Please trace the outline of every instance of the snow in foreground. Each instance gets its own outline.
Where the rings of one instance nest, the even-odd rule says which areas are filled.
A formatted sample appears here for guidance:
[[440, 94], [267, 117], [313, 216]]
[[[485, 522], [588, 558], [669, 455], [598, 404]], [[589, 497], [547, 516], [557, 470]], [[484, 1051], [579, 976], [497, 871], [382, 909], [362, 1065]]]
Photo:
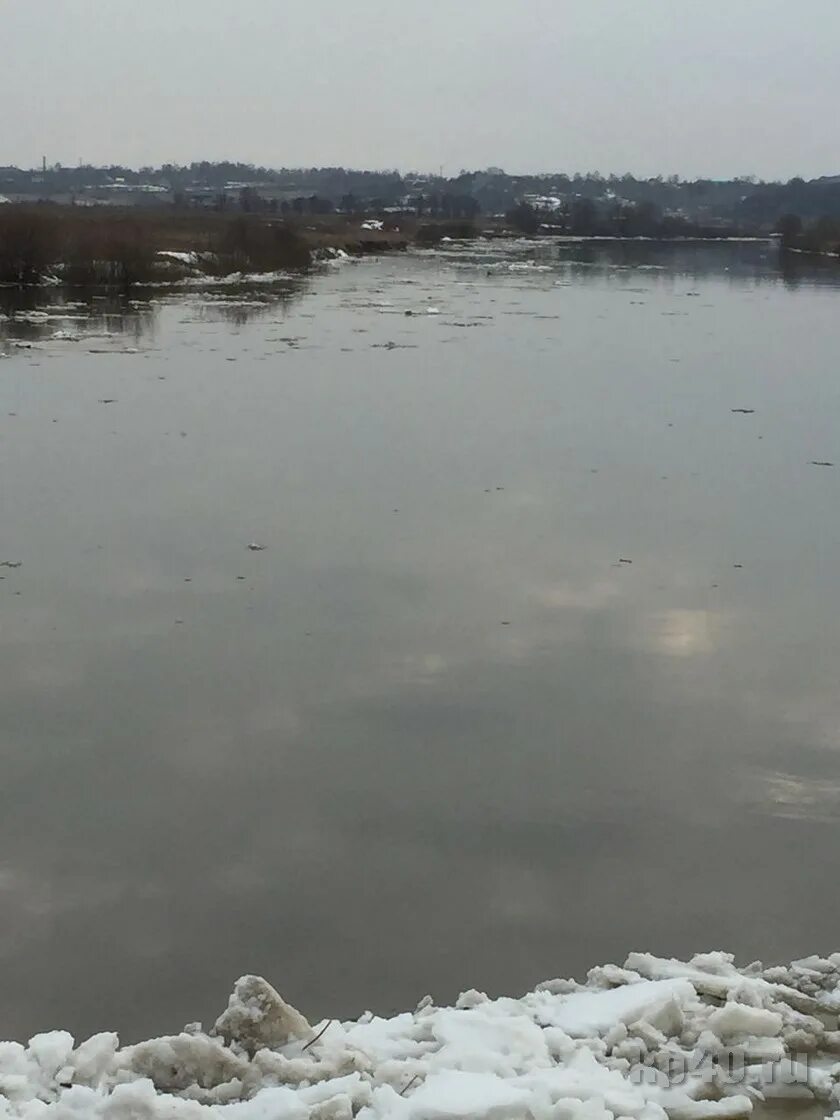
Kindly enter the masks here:
[[827, 1114], [840, 1110], [840, 954], [764, 969], [759, 963], [739, 970], [727, 954], [709, 953], [685, 963], [632, 953], [624, 965], [593, 968], [585, 983], [551, 980], [519, 999], [491, 999], [476, 990], [464, 993], [453, 1007], [437, 1008], [427, 996], [416, 1009], [387, 1020], [366, 1014], [358, 1022], [310, 1024], [259, 977], [243, 977], [210, 1033], [193, 1024], [180, 1033], [121, 1049], [116, 1034], [102, 1033], [77, 1046], [68, 1033], [57, 1031], [35, 1036], [27, 1045], [0, 1043], [0, 1117], [131, 1120], [223, 1118], [227, 1120], [468, 1120], [618, 1120], [733, 1120], [750, 1115], [756, 1101], [782, 1097], [802, 1107], [816, 1100]]

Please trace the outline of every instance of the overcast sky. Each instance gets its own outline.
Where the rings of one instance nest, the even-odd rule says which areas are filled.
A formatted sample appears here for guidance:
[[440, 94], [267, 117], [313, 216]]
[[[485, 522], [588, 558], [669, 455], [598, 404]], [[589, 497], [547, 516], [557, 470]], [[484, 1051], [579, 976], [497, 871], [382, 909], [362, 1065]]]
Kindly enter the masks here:
[[0, 0], [0, 164], [34, 165], [45, 154], [49, 162], [140, 164], [228, 158], [274, 166], [334, 165], [429, 170], [501, 166], [509, 171], [580, 170], [722, 176], [752, 173], [770, 178], [840, 173], [837, 115], [840, 102], [840, 0], [454, 0]]

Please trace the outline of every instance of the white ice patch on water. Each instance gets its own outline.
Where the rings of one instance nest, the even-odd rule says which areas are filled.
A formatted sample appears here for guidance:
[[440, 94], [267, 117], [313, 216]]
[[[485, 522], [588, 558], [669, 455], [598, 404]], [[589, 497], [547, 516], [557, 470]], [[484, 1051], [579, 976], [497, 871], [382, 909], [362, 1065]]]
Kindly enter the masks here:
[[[166, 289], [208, 289], [220, 287], [235, 287], [243, 285], [262, 286], [296, 279], [295, 274], [287, 271], [278, 270], [269, 272], [251, 273], [236, 272], [221, 276], [214, 276], [203, 273], [172, 280], [165, 280]], [[135, 288], [159, 288], [163, 285], [161, 280], [137, 282]]]
[[18, 311], [14, 313], [14, 317], [15, 321], [24, 323], [35, 324], [45, 323], [50, 320], [51, 316], [48, 312], [39, 310], [28, 310], [24, 311]]
[[836, 1012], [840, 1001], [840, 956], [804, 958], [787, 966], [737, 968], [729, 955], [709, 952], [685, 962], [632, 953], [624, 965], [591, 969], [586, 984], [554, 979], [521, 997], [492, 999], [477, 990], [464, 993], [453, 1007], [436, 1007], [427, 997], [413, 1011], [386, 1018], [366, 1014], [357, 1022], [330, 1021], [312, 1026], [261, 977], [244, 976], [209, 1034], [194, 1024], [183, 1032], [122, 1048], [115, 1034], [99, 1034], [78, 1046], [66, 1031], [38, 1034], [27, 1044], [0, 1043], [0, 1120], [204, 1120], [606, 1120], [738, 1120], [751, 1114], [754, 1102], [781, 1098], [798, 1107], [811, 1103], [840, 1119], [840, 1039]]
[[330, 265], [338, 265], [347, 262], [351, 260], [350, 254], [340, 247], [325, 247], [313, 250], [313, 259], [315, 263]]
[[200, 258], [198, 254], [194, 252], [188, 252], [168, 250], [162, 250], [157, 253], [157, 256], [165, 260], [186, 265], [192, 267], [198, 266], [200, 262]]

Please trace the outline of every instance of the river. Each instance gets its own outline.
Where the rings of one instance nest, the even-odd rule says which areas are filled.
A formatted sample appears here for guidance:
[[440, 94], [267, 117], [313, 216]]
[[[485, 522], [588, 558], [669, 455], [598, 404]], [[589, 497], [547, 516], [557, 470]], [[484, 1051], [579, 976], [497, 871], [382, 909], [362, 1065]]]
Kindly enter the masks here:
[[766, 962], [839, 949], [840, 902], [832, 889], [840, 839], [840, 382], [837, 375], [840, 269], [801, 257], [783, 267], [772, 244], [464, 245], [338, 265], [293, 283], [137, 291], [129, 302], [52, 290], [0, 294], [0, 936], [0, 1037], [25, 1037], [42, 1028], [119, 1029], [127, 1041], [215, 1016], [240, 973], [261, 972], [312, 1019], [410, 1007], [428, 991], [444, 1002], [470, 987], [511, 994], [640, 949], [672, 956], [718, 947]]

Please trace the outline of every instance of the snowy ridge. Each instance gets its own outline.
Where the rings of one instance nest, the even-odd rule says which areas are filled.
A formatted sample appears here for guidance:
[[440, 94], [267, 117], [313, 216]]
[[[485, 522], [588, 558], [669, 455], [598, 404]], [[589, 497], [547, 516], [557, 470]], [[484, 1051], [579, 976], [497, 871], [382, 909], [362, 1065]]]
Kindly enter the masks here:
[[427, 996], [414, 1011], [386, 1019], [367, 1014], [356, 1022], [311, 1025], [262, 978], [243, 977], [210, 1033], [192, 1024], [181, 1033], [122, 1048], [115, 1033], [99, 1034], [77, 1046], [65, 1031], [36, 1035], [27, 1045], [0, 1042], [0, 1118], [139, 1120], [387, 1120], [617, 1120], [732, 1120], [750, 1115], [755, 1103], [772, 1097], [820, 1103], [826, 1115], [840, 1108], [840, 953], [767, 969], [757, 963], [738, 970], [731, 956], [720, 952], [697, 955], [687, 963], [631, 953], [624, 965], [591, 969], [586, 984], [554, 979], [519, 999], [492, 999], [476, 990], [464, 993], [453, 1007], [437, 1008]]

